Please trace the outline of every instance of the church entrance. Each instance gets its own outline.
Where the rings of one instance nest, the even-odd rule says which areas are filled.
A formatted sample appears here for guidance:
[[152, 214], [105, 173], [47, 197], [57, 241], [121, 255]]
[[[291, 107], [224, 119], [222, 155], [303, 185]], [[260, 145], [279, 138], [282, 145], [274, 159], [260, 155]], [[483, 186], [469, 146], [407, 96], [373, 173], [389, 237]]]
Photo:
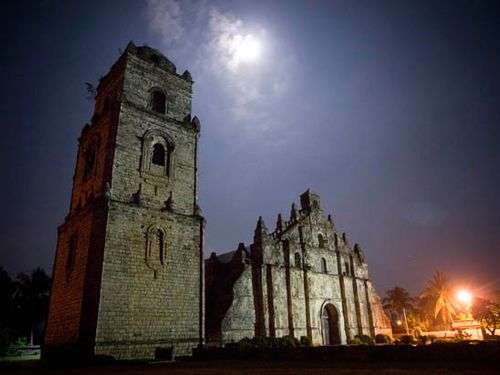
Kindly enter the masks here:
[[337, 310], [332, 304], [326, 304], [323, 309], [322, 316], [321, 316], [323, 335], [323, 345], [337, 345], [341, 343], [340, 337], [339, 322], [339, 318]]

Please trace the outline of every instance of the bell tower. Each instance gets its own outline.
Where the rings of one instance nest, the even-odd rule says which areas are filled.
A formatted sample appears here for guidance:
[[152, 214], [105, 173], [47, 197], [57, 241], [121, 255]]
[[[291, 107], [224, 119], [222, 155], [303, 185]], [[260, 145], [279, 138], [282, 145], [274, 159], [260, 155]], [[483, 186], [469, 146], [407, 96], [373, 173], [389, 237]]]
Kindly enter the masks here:
[[69, 213], [58, 230], [58, 240], [53, 271], [53, 283], [43, 356], [73, 352], [88, 356], [99, 354], [122, 358], [153, 358], [172, 351], [176, 356], [190, 354], [192, 348], [203, 342], [203, 255], [202, 246], [204, 221], [197, 203], [197, 159], [200, 121], [191, 115], [192, 78], [188, 71], [178, 75], [175, 65], [159, 52], [149, 47], [130, 44], [98, 86], [92, 122], [84, 127], [80, 137]]

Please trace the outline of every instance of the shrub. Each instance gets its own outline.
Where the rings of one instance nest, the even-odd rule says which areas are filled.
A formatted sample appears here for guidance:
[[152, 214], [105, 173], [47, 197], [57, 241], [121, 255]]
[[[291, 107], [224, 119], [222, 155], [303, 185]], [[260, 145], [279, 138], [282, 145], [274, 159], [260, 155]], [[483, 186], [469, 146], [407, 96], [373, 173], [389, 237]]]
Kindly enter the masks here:
[[298, 347], [300, 344], [299, 340], [294, 337], [295, 336], [287, 335], [289, 336], [285, 336], [278, 338], [277, 337], [278, 343], [278, 347], [287, 348], [291, 348]]
[[361, 344], [368, 345], [373, 345], [374, 343], [374, 342], [373, 338], [367, 335], [361, 334], [363, 335], [357, 335], [356, 334], [355, 339], [358, 338], [361, 343]]
[[375, 343], [382, 344], [389, 344], [393, 341], [391, 339], [388, 335], [382, 334], [377, 334], [375, 337]]
[[300, 343], [295, 337], [291, 336], [285, 336], [281, 337], [264, 337], [244, 338], [238, 342], [237, 346], [239, 352], [246, 352], [254, 350], [277, 349], [281, 349], [298, 347]]
[[429, 340], [428, 336], [424, 335], [422, 335], [418, 337], [418, 341], [419, 345], [425, 345], [427, 344]]
[[405, 335], [401, 336], [399, 341], [401, 344], [408, 345], [412, 345], [417, 343], [413, 335]]
[[349, 344], [352, 345], [362, 345], [363, 343], [360, 338], [358, 338], [357, 336], [353, 338], [348, 341]]
[[305, 347], [309, 347], [313, 345], [312, 344], [311, 339], [307, 336], [301, 336], [300, 339], [300, 345]]

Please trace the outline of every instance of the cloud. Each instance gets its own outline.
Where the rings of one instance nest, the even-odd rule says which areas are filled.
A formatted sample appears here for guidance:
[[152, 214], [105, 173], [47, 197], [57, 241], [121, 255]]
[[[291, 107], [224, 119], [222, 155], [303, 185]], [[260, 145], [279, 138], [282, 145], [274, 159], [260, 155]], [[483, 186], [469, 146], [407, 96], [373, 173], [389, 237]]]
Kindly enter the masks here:
[[[275, 35], [271, 36], [262, 25], [252, 25], [228, 11], [224, 11], [204, 1], [147, 0], [147, 17], [152, 31], [161, 38], [161, 42], [168, 50], [175, 61], [180, 56], [187, 64], [198, 86], [198, 92], [210, 97], [210, 103], [206, 106], [213, 111], [213, 117], [221, 117], [220, 125], [230, 136], [248, 140], [268, 137], [270, 132], [277, 132], [288, 123], [277, 121], [278, 101], [288, 93], [290, 88], [288, 77], [293, 74], [293, 58], [291, 53], [282, 54], [284, 49]], [[247, 55], [242, 55], [242, 45], [254, 47], [258, 43], [260, 57], [255, 59], [246, 59]]]
[[183, 24], [183, 12], [180, 3], [174, 0], [147, 0], [147, 16], [150, 22], [151, 29], [156, 32], [164, 38], [169, 40], [173, 43], [180, 41], [186, 33]]

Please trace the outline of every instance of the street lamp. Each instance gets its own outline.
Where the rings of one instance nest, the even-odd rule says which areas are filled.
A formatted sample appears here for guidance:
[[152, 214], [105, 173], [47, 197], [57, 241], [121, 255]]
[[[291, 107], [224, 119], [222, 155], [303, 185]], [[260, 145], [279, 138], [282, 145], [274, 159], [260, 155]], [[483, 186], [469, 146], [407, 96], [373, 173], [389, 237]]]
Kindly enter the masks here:
[[471, 305], [472, 299], [472, 294], [468, 291], [464, 289], [460, 289], [462, 290], [457, 291], [456, 297], [461, 303], [467, 307]]
[[466, 317], [466, 319], [471, 319], [471, 306], [472, 304], [473, 296], [471, 292], [465, 289], [461, 289], [456, 292], [456, 298], [462, 305], [465, 311]]

